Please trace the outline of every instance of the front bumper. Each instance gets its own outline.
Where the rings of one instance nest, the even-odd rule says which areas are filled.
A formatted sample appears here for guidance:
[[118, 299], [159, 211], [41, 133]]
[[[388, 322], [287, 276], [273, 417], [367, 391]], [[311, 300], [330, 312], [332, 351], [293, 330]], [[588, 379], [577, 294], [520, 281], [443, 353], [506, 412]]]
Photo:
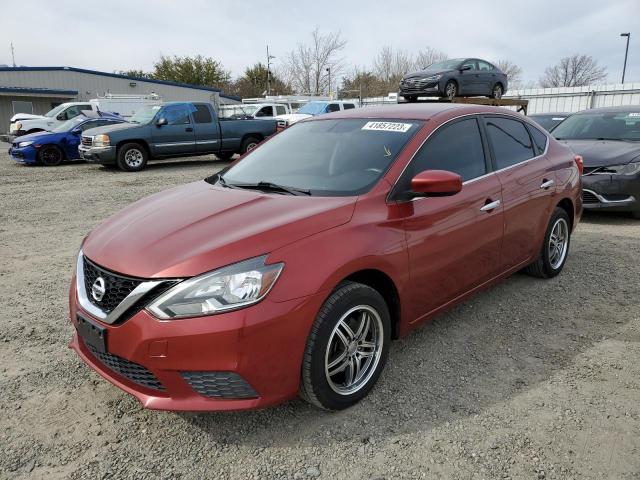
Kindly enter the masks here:
[[625, 176], [621, 175], [586, 175], [582, 177], [583, 187], [583, 208], [589, 210], [605, 210], [624, 212], [640, 211], [640, 175]]
[[[144, 309], [120, 324], [109, 325], [99, 321], [80, 308], [77, 303], [74, 277], [70, 294], [70, 315], [72, 323], [76, 326], [78, 312], [107, 330], [107, 354], [143, 368], [152, 374], [161, 385], [162, 389], [148, 388], [137, 383], [135, 378], [117, 372], [87, 347], [76, 331], [69, 345], [89, 366], [113, 384], [137, 398], [145, 408], [178, 411], [207, 411], [240, 410], [266, 407], [296, 397], [299, 387], [300, 369], [308, 332], [324, 298], [318, 295], [282, 302], [271, 302], [268, 298], [248, 308], [207, 317], [167, 321], [158, 320]], [[192, 377], [208, 372], [226, 373], [242, 379], [255, 395], [251, 398], [227, 398], [223, 396], [212, 397], [197, 391], [201, 390]]]
[[405, 84], [401, 83], [399, 89], [399, 94], [406, 97], [409, 96], [438, 96], [442, 95], [442, 89], [441, 89], [438, 81], [433, 81], [429, 82], [417, 82], [414, 84]]
[[116, 162], [116, 147], [112, 146], [104, 147], [95, 147], [97, 146], [86, 147], [81, 145], [78, 149], [79, 154], [81, 158], [89, 162], [104, 164], [112, 164]]
[[37, 151], [35, 147], [31, 146], [25, 147], [13, 147], [9, 148], [8, 152], [12, 159], [16, 162], [22, 164], [30, 164], [32, 165], [37, 163]]

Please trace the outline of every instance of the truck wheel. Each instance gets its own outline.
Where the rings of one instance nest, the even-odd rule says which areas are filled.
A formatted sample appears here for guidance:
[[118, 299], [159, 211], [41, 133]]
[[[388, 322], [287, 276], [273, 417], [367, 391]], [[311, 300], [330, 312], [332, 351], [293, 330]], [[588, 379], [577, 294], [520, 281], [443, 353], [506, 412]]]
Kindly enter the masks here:
[[242, 143], [241, 148], [241, 152], [239, 153], [243, 154], [256, 148], [261, 141], [259, 138], [255, 137], [247, 137]]
[[45, 166], [56, 166], [60, 164], [64, 158], [62, 151], [56, 146], [52, 145], [46, 145], [41, 148], [38, 154], [38, 159], [41, 164]]
[[234, 152], [220, 152], [216, 154], [216, 157], [221, 160], [227, 160], [231, 159], [234, 154]]
[[148, 159], [148, 155], [145, 148], [141, 145], [137, 143], [126, 143], [119, 148], [117, 155], [117, 163], [119, 168], [124, 171], [133, 172], [143, 170], [145, 167]]

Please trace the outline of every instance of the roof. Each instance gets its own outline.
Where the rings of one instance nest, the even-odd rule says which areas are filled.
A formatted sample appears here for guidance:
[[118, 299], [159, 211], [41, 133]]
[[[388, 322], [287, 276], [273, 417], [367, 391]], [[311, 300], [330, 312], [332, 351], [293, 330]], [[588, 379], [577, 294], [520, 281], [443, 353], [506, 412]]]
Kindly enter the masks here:
[[221, 97], [227, 98], [240, 101], [241, 97], [223, 94], [221, 89], [199, 85], [190, 84], [170, 81], [137, 77], [114, 73], [104, 72], [92, 70], [73, 67], [59, 66], [53, 66], [33, 67], [21, 66], [19, 67], [0, 67], [0, 72], [21, 71], [33, 72], [42, 71], [70, 71], [80, 73], [139, 81], [156, 84], [182, 87], [219, 93]]
[[78, 94], [77, 90], [52, 89], [46, 88], [17, 87], [0, 86], [0, 93], [11, 93], [34, 94], [61, 95], [64, 96], [74, 96]]
[[516, 113], [503, 108], [480, 105], [452, 103], [419, 103], [417, 104], [408, 104], [386, 105], [351, 109], [322, 115], [314, 118], [322, 119], [329, 118], [377, 118], [396, 119], [427, 120], [438, 114], [452, 110], [459, 110], [461, 114], [466, 113], [470, 114], [477, 113]]
[[640, 112], [640, 105], [626, 105], [622, 106], [603, 107], [583, 110], [575, 113], [576, 114], [586, 114], [595, 112], [598, 113], [608, 113], [631, 112]]

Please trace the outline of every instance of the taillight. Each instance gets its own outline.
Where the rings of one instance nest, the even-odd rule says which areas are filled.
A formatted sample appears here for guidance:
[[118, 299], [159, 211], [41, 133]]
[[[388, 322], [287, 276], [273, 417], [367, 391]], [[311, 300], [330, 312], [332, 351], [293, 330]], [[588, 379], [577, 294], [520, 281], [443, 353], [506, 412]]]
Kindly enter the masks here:
[[584, 166], [583, 157], [580, 155], [576, 155], [574, 158], [574, 160], [578, 168], [580, 175], [582, 175], [584, 170]]

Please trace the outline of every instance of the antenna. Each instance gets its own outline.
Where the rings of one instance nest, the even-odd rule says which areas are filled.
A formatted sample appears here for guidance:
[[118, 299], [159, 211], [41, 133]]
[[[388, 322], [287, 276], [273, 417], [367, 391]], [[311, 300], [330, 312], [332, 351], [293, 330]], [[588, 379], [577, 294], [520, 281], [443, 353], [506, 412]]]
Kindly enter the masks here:
[[11, 41], [10, 47], [12, 58], [13, 67], [16, 67], [15, 58], [14, 47], [12, 42]]

